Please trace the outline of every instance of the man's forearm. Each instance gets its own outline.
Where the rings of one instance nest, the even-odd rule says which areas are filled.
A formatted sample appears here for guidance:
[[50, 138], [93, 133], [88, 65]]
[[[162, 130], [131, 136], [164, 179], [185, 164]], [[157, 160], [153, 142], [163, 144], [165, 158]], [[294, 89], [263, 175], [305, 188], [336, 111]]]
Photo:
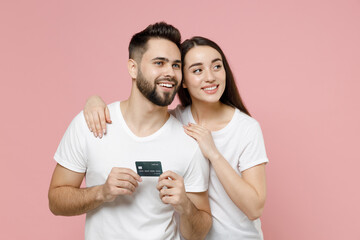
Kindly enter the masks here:
[[212, 224], [212, 219], [211, 214], [205, 211], [197, 209], [191, 201], [189, 201], [189, 205], [185, 214], [180, 215], [180, 230], [182, 235], [185, 239], [190, 240], [204, 239], [210, 229], [210, 228]]
[[88, 188], [78, 188], [71, 186], [58, 186], [60, 187], [55, 187], [49, 190], [49, 207], [52, 213], [55, 215], [71, 216], [83, 214], [96, 208], [101, 205], [103, 201], [100, 196], [101, 186], [97, 186]]

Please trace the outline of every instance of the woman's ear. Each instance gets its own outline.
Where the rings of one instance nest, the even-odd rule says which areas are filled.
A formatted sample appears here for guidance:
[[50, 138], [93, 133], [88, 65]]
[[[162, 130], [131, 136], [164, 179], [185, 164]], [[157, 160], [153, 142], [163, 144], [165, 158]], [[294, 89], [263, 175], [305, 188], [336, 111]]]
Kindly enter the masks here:
[[138, 65], [136, 61], [132, 59], [129, 59], [128, 62], [128, 71], [132, 79], [136, 79], [137, 77], [138, 69]]

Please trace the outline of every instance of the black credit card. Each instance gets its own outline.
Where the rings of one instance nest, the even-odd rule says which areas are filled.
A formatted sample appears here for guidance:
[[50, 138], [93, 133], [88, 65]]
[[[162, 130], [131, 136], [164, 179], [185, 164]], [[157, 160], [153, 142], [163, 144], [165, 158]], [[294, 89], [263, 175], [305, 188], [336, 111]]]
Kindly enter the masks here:
[[160, 161], [135, 161], [137, 172], [140, 176], [160, 176], [162, 173], [162, 166]]

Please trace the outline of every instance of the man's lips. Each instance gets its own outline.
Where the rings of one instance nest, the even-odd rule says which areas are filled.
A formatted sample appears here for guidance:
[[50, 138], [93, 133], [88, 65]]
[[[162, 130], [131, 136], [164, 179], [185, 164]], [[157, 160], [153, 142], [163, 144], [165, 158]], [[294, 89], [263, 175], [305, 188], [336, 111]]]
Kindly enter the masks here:
[[162, 87], [167, 88], [172, 88], [176, 86], [177, 85], [177, 81], [174, 79], [175, 80], [171, 79], [158, 79], [156, 82], [156, 84]]
[[171, 88], [173, 88], [175, 85], [175, 83], [171, 82], [160, 82], [156, 84], [160, 86], [162, 87]]

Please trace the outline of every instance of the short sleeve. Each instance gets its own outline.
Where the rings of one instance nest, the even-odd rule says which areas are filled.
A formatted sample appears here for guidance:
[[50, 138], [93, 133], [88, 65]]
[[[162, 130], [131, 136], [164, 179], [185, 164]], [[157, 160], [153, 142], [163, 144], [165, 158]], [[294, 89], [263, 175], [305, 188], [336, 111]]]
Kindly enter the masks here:
[[240, 172], [241, 172], [254, 166], [259, 165], [259, 164], [268, 162], [268, 159], [266, 153], [264, 141], [262, 133], [261, 128], [258, 122], [256, 122], [250, 126], [245, 136], [246, 145], [240, 156], [239, 161], [239, 167], [238, 165]]
[[208, 187], [209, 179], [209, 162], [203, 155], [199, 147], [197, 147], [194, 155], [186, 171], [184, 176], [184, 180], [185, 188], [186, 192], [202, 192], [207, 191]]
[[82, 173], [86, 172], [87, 167], [87, 160], [85, 152], [86, 141], [85, 140], [85, 135], [83, 134], [84, 124], [86, 124], [82, 111], [74, 118], [69, 126], [66, 131], [59, 145], [55, 154], [54, 158], [59, 164], [68, 169], [73, 171]]

